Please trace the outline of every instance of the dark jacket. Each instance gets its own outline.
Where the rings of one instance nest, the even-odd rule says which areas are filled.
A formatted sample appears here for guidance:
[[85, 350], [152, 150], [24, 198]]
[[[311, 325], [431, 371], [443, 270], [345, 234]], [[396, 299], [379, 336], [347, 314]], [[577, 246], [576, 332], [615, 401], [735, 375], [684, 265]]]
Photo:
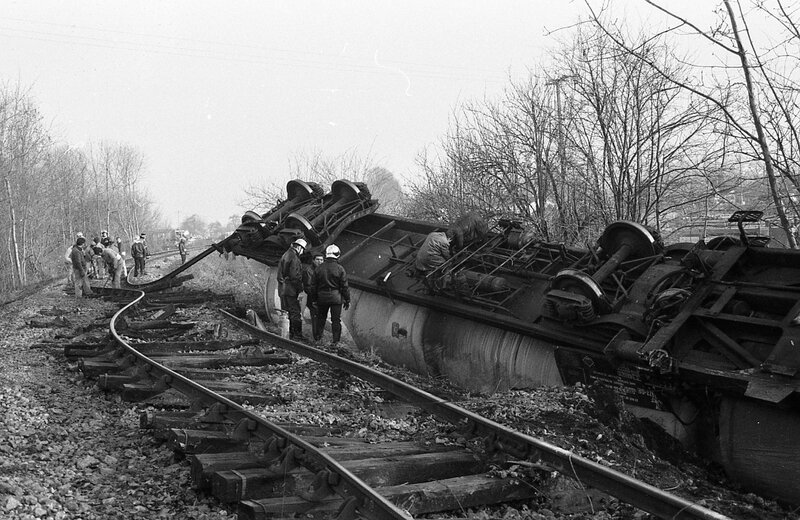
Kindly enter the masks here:
[[135, 258], [144, 258], [146, 255], [146, 247], [144, 243], [138, 240], [132, 244], [131, 249], [132, 256]]
[[350, 302], [350, 295], [346, 272], [336, 259], [330, 258], [326, 258], [324, 262], [319, 266], [315, 270], [312, 277], [312, 296], [313, 300], [325, 304], [341, 304]]
[[73, 245], [72, 250], [70, 254], [70, 258], [72, 263], [72, 267], [80, 273], [81, 277], [85, 276], [86, 272], [86, 261], [84, 249], [77, 245]]
[[312, 286], [313, 282], [313, 277], [316, 267], [312, 264], [302, 264], [302, 279], [303, 289], [309, 297], [310, 301], [313, 290]]
[[186, 254], [186, 242], [184, 238], [179, 239], [178, 248], [180, 254]]
[[277, 275], [278, 281], [283, 286], [281, 296], [296, 296], [303, 291], [302, 274], [302, 264], [298, 254], [291, 246], [282, 256], [278, 264], [278, 271]]

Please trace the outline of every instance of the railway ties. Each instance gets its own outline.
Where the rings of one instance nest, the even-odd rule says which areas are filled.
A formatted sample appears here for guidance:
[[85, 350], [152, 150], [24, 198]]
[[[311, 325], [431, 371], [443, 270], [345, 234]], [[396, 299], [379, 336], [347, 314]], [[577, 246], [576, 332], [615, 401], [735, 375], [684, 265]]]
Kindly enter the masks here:
[[[80, 368], [103, 388], [121, 392], [124, 399], [154, 404], [168, 411], [142, 414], [141, 425], [190, 462], [193, 485], [236, 507], [240, 518], [282, 518], [297, 515], [331, 518], [400, 518], [516, 500], [529, 500], [550, 490], [585, 501], [611, 499], [603, 492], [583, 488], [588, 484], [659, 516], [674, 518], [725, 518], [630, 479], [621, 479], [607, 468], [598, 468], [573, 455], [503, 429], [480, 417], [464, 414], [438, 399], [420, 399], [424, 393], [392, 378], [383, 379], [367, 367], [267, 333], [229, 315], [225, 317], [247, 331], [246, 337], [228, 338], [216, 319], [189, 317], [182, 311], [191, 303], [203, 304], [206, 296], [185, 298], [186, 294], [157, 294], [112, 290], [108, 293], [127, 306], [111, 319], [112, 341], [65, 346], [65, 354], [73, 359], [80, 356]], [[347, 437], [335, 429], [268, 420], [250, 411], [250, 405], [281, 402], [281, 395], [263, 390], [252, 392], [246, 376], [263, 366], [291, 362], [287, 350], [356, 375], [400, 399], [410, 400], [437, 417], [469, 429], [455, 435], [474, 438], [470, 441], [448, 441], [449, 446], [397, 441], [374, 444]], [[579, 479], [551, 478], [555, 471]], [[527, 480], [530, 475], [539, 475], [535, 488]]]
[[[150, 309], [144, 313], [158, 318], [141, 321], [121, 319], [117, 321], [119, 332], [130, 338], [135, 338], [143, 342], [130, 344], [142, 357], [146, 357], [155, 364], [167, 367], [238, 403], [264, 404], [278, 401], [278, 397], [250, 392], [248, 383], [222, 380], [245, 374], [237, 369], [289, 363], [291, 359], [287, 355], [256, 347], [257, 341], [245, 339], [229, 340], [216, 337], [207, 340], [183, 339], [177, 336], [196, 328], [197, 323], [169, 321], [169, 317], [174, 313], [174, 308], [154, 310]], [[93, 345], [65, 345], [64, 354], [69, 359], [77, 359], [79, 367], [86, 377], [97, 379], [98, 386], [103, 389], [119, 391], [123, 399], [129, 401], [141, 401], [156, 397], [170, 389], [153, 365], [137, 363], [137, 358], [129, 351], [120, 348], [112, 341]], [[183, 399], [179, 396], [171, 401], [172, 406], [191, 406], [191, 399]]]
[[[167, 430], [159, 435], [178, 453], [190, 457], [195, 487], [213, 492], [223, 502], [239, 502], [240, 518], [264, 518], [273, 516], [270, 511], [300, 512], [319, 502], [320, 514], [328, 515], [341, 508], [353, 507], [342, 499], [326, 497], [330, 479], [338, 479], [336, 471], [325, 472], [330, 477], [321, 480], [319, 469], [326, 465], [308, 455], [314, 447], [320, 448], [321, 457], [331, 457], [346, 471], [365, 481], [365, 486], [375, 486], [387, 497], [407, 504], [414, 514], [532, 497], [535, 490], [518, 481], [486, 477], [488, 463], [467, 450], [400, 442], [373, 445], [360, 440], [332, 437], [329, 432], [310, 431], [309, 427], [278, 423], [276, 427], [302, 433], [300, 448], [281, 435], [250, 435], [241, 418], [228, 410], [233, 403], [264, 404], [274, 397], [243, 393], [248, 384], [215, 378], [237, 376], [236, 367], [255, 367], [289, 361], [287, 355], [259, 348], [253, 340], [162, 340], [162, 331], [186, 333], [193, 328], [188, 321], [175, 321], [174, 307], [154, 308], [142, 304], [136, 321], [130, 315], [115, 317], [114, 334], [127, 341], [133, 336], [148, 342], [127, 345], [137, 352], [105, 345], [94, 349], [64, 348], [70, 356], [94, 354], [80, 359], [80, 366], [86, 376], [97, 378], [100, 388], [120, 391], [125, 400], [153, 400], [171, 391], [171, 376], [159, 375], [158, 366], [164, 366], [223, 398], [223, 404], [212, 405], [210, 413], [185, 412], [194, 409], [210, 409], [205, 399], [189, 396], [183, 401], [172, 399], [169, 404], [183, 412], [142, 422]], [[289, 491], [298, 493], [291, 504], [274, 496], [279, 491], [281, 496]], [[395, 509], [393, 517], [405, 517], [405, 511]], [[153, 365], [142, 365], [140, 356], [147, 357]], [[230, 355], [231, 348], [246, 355]], [[309, 503], [308, 497], [318, 497]], [[316, 489], [309, 494], [307, 488]]]
[[[513, 483], [508, 479], [487, 478], [487, 463], [464, 449], [430, 447], [411, 442], [390, 442], [370, 444], [358, 439], [303, 435], [303, 439], [340, 463], [343, 467], [387, 499], [414, 515], [532, 497], [536, 491], [520, 482]], [[302, 467], [299, 460], [304, 454], [295, 449], [283, 450], [275, 448], [276, 440], [263, 450], [194, 454], [190, 455], [193, 481], [198, 488], [209, 490], [223, 502], [239, 502], [238, 511], [240, 518], [269, 518], [280, 513], [300, 513], [329, 516], [344, 506], [345, 499], [335, 494], [328, 486], [332, 474], [323, 470], [318, 472]], [[173, 430], [170, 435], [176, 449], [205, 449], [209, 446], [199, 441], [204, 437], [196, 432], [188, 433], [183, 430]], [[221, 439], [223, 448], [229, 448], [228, 439]], [[217, 436], [207, 436], [208, 441], [217, 442]]]
[[[219, 420], [221, 416], [213, 410], [208, 414], [192, 415], [188, 413], [142, 415], [142, 425], [151, 428], [156, 436], [167, 441], [175, 451], [187, 456], [191, 463], [192, 480], [196, 488], [211, 492], [223, 502], [238, 502], [238, 518], [251, 519], [271, 518], [279, 514], [307, 514], [325, 517], [334, 516], [347, 502], [328, 488], [332, 473], [322, 470], [316, 473], [306, 452], [286, 442], [279, 436], [245, 441], [235, 424]], [[379, 493], [413, 515], [533, 498], [538, 491], [520, 480], [489, 475], [489, 461], [473, 452], [457, 446], [427, 445], [417, 442], [385, 442], [371, 445], [362, 439], [337, 437], [337, 430], [301, 425], [276, 423], [282, 428], [339, 462], [342, 467]], [[309, 461], [313, 469], [302, 466]]]
[[[253, 324], [221, 311], [229, 320], [255, 337], [268, 340], [292, 352], [329, 365], [386, 390], [398, 398], [411, 402], [442, 420], [448, 421], [462, 429], [462, 434], [480, 439], [486, 447], [486, 455], [500, 455], [505, 457], [505, 463], [510, 465], [515, 459], [546, 472], [556, 472], [576, 480], [579, 488], [586, 499], [591, 501], [595, 491], [586, 491], [591, 487], [613, 496], [638, 508], [663, 518], [687, 518], [722, 519], [727, 517], [688, 501], [558, 447], [505, 427], [371, 368], [307, 345], [279, 337]], [[448, 506], [441, 504], [441, 510], [463, 508], [470, 500], [477, 499], [478, 503], [489, 504], [518, 499], [516, 485], [526, 485], [519, 479], [507, 479], [514, 486], [495, 488], [483, 493], [476, 491], [473, 495], [472, 488], [479, 489], [484, 482], [490, 485], [499, 482], [485, 475], [473, 475], [395, 486], [377, 487], [375, 493], [397, 504], [404, 504], [409, 512], [423, 513], [440, 511], [436, 509], [429, 510], [424, 506], [414, 509], [415, 501], [434, 496], [443, 501], [453, 497], [453, 503]], [[272, 513], [280, 507], [276, 501], [265, 504], [244, 501], [246, 513], [251, 506], [255, 518], [267, 518], [257, 512]], [[282, 459], [292, 454], [288, 448], [281, 454]], [[527, 491], [534, 497], [535, 489], [531, 486]]]

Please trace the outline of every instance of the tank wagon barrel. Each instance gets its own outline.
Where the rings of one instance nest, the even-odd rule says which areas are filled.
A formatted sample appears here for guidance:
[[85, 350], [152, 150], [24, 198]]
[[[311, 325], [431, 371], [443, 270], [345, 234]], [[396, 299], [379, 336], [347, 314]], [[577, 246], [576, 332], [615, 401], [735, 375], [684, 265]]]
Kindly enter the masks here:
[[[730, 219], [739, 226], [740, 237], [665, 246], [656, 232], [636, 222], [620, 221], [609, 224], [593, 248], [581, 249], [540, 241], [518, 223], [505, 219], [486, 230], [474, 220], [451, 226], [376, 213], [377, 205], [365, 185], [337, 180], [326, 195], [314, 184], [292, 180], [287, 187], [288, 200], [264, 215], [249, 211], [225, 249], [273, 266], [294, 238], [302, 236], [318, 249], [336, 242], [350, 281], [353, 302], [343, 318], [357, 346], [423, 374], [444, 375], [463, 388], [484, 392], [544, 385], [588, 384], [611, 388], [634, 414], [653, 421], [677, 438], [722, 464], [731, 476], [753, 489], [797, 504], [800, 496], [800, 452], [792, 442], [800, 433], [800, 251], [766, 247], [765, 239], [747, 236], [743, 224], [761, 218], [760, 212], [736, 212]], [[433, 269], [421, 270], [416, 258], [426, 255], [431, 234], [447, 235], [451, 245], [449, 258]], [[276, 301], [274, 294], [267, 294], [268, 308]], [[266, 286], [273, 293], [276, 282]]]

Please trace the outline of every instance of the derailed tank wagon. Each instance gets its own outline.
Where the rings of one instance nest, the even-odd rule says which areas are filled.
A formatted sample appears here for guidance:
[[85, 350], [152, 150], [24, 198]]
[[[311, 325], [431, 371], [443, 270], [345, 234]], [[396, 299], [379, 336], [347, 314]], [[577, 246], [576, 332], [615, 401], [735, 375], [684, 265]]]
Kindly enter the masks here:
[[[423, 273], [414, 266], [417, 254], [429, 233], [446, 231], [448, 226], [376, 213], [377, 205], [365, 185], [337, 180], [327, 195], [315, 184], [290, 180], [286, 200], [265, 214], [247, 212], [233, 237], [224, 243], [225, 249], [273, 266], [294, 238], [301, 235], [319, 249], [335, 241], [343, 253], [340, 260], [348, 272], [353, 300], [343, 319], [357, 346], [422, 374], [443, 375], [466, 389], [485, 392], [514, 388], [581, 383], [611, 388], [635, 415], [652, 420], [681, 441], [722, 464], [730, 476], [753, 489], [795, 503], [800, 502], [800, 451], [793, 445], [800, 432], [800, 251], [764, 247], [764, 240], [746, 235], [742, 223], [761, 217], [757, 212], [738, 212], [731, 217], [740, 226], [739, 238], [665, 246], [655, 232], [637, 223], [622, 221], [609, 224], [591, 250], [538, 241], [514, 221], [502, 220], [487, 234], [462, 244], [442, 265]], [[276, 307], [274, 274], [267, 285], [267, 310]]]

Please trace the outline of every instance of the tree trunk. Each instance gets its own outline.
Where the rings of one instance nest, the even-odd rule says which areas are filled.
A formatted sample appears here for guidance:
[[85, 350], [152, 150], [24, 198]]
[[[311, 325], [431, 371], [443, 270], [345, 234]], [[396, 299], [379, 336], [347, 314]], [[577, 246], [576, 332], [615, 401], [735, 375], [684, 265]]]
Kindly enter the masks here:
[[748, 61], [741, 39], [738, 32], [737, 22], [729, 0], [724, 0], [731, 24], [747, 88], [749, 108], [757, 134], [758, 141], [762, 154], [771, 194], [776, 207], [776, 211], [791, 248], [797, 250], [797, 242], [786, 214], [783, 205], [778, 189], [770, 151], [765, 135], [756, 103], [754, 89]]
[[12, 265], [12, 288], [17, 288], [22, 285], [21, 268], [20, 258], [18, 246], [16, 224], [16, 216], [14, 204], [14, 199], [12, 195], [9, 176], [5, 176], [4, 182], [10, 219], [9, 224], [10, 228], [9, 239], [9, 258]]

